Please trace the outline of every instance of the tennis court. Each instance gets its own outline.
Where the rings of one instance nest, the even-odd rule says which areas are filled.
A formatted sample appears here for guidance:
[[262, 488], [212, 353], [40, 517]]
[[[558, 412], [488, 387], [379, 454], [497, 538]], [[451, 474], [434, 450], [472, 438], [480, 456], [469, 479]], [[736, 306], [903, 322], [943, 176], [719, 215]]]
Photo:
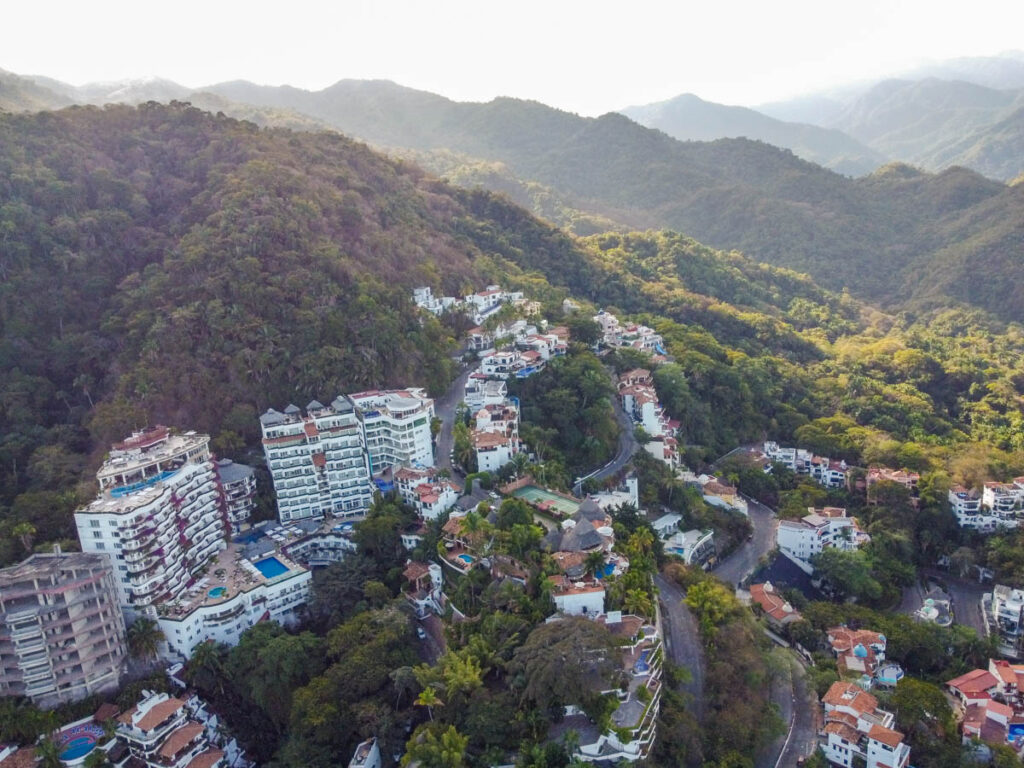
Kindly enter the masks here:
[[533, 485], [528, 485], [518, 489], [511, 494], [515, 497], [522, 499], [542, 509], [547, 509], [557, 513], [562, 516], [572, 516], [578, 510], [579, 504], [566, 498]]

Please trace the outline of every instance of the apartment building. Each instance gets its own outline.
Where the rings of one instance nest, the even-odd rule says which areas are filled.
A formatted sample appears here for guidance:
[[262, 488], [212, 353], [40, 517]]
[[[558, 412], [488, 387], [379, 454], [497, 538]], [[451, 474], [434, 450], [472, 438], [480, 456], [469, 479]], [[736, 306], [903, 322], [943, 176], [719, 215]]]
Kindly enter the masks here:
[[350, 399], [360, 412], [364, 426], [366, 450], [368, 454], [371, 474], [377, 474], [387, 469], [405, 466], [433, 466], [434, 462], [431, 422], [434, 416], [434, 404], [423, 389], [412, 388], [401, 390], [371, 391], [351, 395]]
[[986, 609], [986, 618], [993, 632], [998, 639], [1000, 654], [1014, 658], [1020, 658], [1024, 649], [1024, 590], [1015, 589], [1005, 585], [996, 585], [991, 594], [984, 602]]
[[207, 640], [235, 646], [244, 632], [260, 621], [271, 620], [286, 626], [296, 623], [301, 608], [308, 602], [312, 577], [308, 570], [279, 551], [247, 559], [240, 545], [233, 543], [210, 564], [207, 575], [180, 596], [157, 606], [158, 622], [166, 640], [160, 654], [166, 659], [182, 661], [189, 659], [196, 646]]
[[297, 406], [289, 405], [281, 412], [271, 409], [261, 416], [262, 442], [275, 489], [280, 520], [284, 523], [313, 517], [359, 515], [369, 508], [373, 491], [362, 415], [350, 397], [339, 396], [327, 407], [315, 400], [307, 404], [305, 417]]
[[121, 605], [129, 614], [148, 610], [155, 602], [179, 595], [196, 577], [208, 560], [224, 547], [227, 528], [225, 509], [214, 462], [210, 459], [208, 435], [189, 432], [174, 434], [165, 426], [139, 432], [112, 447], [109, 457], [97, 473], [101, 492], [95, 500], [75, 513], [77, 532], [83, 551], [110, 555]]
[[119, 595], [108, 554], [58, 553], [36, 554], [17, 565], [0, 570], [0, 696], [26, 696], [38, 705], [49, 707], [117, 688], [126, 653], [124, 620], [119, 605]]
[[256, 481], [255, 470], [250, 466], [234, 462], [228, 458], [216, 461], [216, 469], [231, 533], [236, 534], [249, 527], [250, 519], [256, 503]]
[[821, 509], [808, 508], [809, 514], [799, 521], [786, 520], [780, 521], [777, 530], [777, 547], [792, 557], [807, 563], [815, 555], [827, 548], [833, 548], [852, 551], [870, 539], [867, 534], [861, 531], [855, 518], [848, 517], [845, 509], [828, 507]]
[[877, 699], [853, 683], [835, 682], [823, 698], [825, 726], [819, 736], [819, 743], [824, 755], [831, 763], [847, 768], [861, 764], [868, 768], [904, 768], [909, 765], [910, 747], [903, 742], [903, 734], [892, 729], [895, 719], [893, 714], [879, 708]]

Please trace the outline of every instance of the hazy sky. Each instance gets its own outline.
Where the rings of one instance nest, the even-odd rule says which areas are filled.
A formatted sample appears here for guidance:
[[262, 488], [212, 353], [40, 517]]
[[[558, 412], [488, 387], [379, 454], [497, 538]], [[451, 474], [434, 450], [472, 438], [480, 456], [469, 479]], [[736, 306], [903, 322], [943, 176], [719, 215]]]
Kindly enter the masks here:
[[1024, 3], [1019, 0], [857, 0], [666, 1], [458, 0], [447, 2], [405, 0], [305, 1], [179, 0], [175, 2], [7, 0], [0, 15], [0, 68], [24, 74], [43, 74], [73, 83], [158, 75], [195, 87], [233, 78], [318, 89], [344, 78], [385, 78], [461, 100], [487, 100], [499, 94], [527, 98], [590, 115], [688, 92], [724, 103], [755, 104], [834, 84], [886, 74], [926, 59], [992, 54], [1024, 45]]

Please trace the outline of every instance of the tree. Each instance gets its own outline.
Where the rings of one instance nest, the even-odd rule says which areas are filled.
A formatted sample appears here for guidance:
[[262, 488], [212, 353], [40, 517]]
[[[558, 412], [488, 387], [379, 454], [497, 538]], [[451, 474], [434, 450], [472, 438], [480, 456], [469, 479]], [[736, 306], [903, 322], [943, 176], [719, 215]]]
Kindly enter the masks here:
[[733, 593], [720, 582], [710, 577], [706, 577], [688, 589], [685, 598], [685, 603], [696, 615], [702, 636], [707, 640], [713, 637], [717, 628], [724, 623], [727, 618], [738, 610], [738, 603]]
[[406, 747], [406, 753], [401, 762], [403, 768], [414, 762], [424, 768], [462, 768], [465, 764], [465, 754], [468, 741], [454, 726], [450, 725], [442, 730], [440, 726], [426, 726], [414, 732]]
[[520, 693], [521, 700], [543, 711], [570, 704], [585, 705], [593, 700], [600, 691], [614, 687], [619, 669], [614, 638], [603, 626], [581, 617], [573, 617], [538, 626], [532, 631], [524, 644], [515, 651], [509, 670]]
[[20, 539], [22, 545], [26, 552], [31, 552], [34, 537], [36, 533], [36, 529], [30, 522], [22, 522], [13, 527], [12, 534]]
[[583, 564], [586, 572], [596, 575], [603, 575], [603, 572], [606, 560], [604, 551], [599, 549], [588, 553], [585, 558]]
[[870, 564], [864, 552], [857, 550], [850, 551], [833, 548], [827, 548], [811, 559], [818, 575], [839, 599], [853, 598], [863, 600], [877, 600], [882, 594], [881, 584], [872, 576]]
[[145, 661], [151, 660], [158, 655], [160, 643], [165, 640], [165, 635], [155, 620], [144, 617], [139, 617], [127, 629], [127, 642], [130, 654], [135, 658]]
[[111, 764], [108, 758], [106, 751], [98, 747], [91, 751], [86, 757], [84, 763], [84, 768], [108, 768]]
[[35, 748], [39, 768], [62, 768], [63, 764], [60, 759], [60, 749], [52, 738], [44, 738]]
[[227, 675], [226, 662], [229, 650], [226, 645], [210, 641], [205, 641], [196, 646], [185, 669], [185, 677], [188, 683], [194, 686], [207, 695], [216, 694], [221, 696], [225, 693], [228, 680]]
[[440, 699], [434, 686], [426, 686], [420, 693], [413, 704], [426, 708], [431, 721], [433, 720], [433, 712], [434, 708], [443, 706], [443, 701]]

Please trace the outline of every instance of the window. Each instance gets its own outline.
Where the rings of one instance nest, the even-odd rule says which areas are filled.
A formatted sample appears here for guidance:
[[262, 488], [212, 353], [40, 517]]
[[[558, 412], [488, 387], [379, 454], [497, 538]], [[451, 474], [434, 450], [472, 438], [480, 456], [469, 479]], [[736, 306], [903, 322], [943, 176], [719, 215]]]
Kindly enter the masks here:
[[93, 534], [93, 538], [96, 539], [102, 539], [103, 535], [101, 531], [94, 531]]
[[100, 526], [100, 521], [98, 520], [92, 520], [91, 519], [90, 524], [92, 528], [99, 528]]
[[104, 550], [105, 548], [105, 544], [103, 543], [96, 543], [95, 545], [95, 549], [98, 550]]

